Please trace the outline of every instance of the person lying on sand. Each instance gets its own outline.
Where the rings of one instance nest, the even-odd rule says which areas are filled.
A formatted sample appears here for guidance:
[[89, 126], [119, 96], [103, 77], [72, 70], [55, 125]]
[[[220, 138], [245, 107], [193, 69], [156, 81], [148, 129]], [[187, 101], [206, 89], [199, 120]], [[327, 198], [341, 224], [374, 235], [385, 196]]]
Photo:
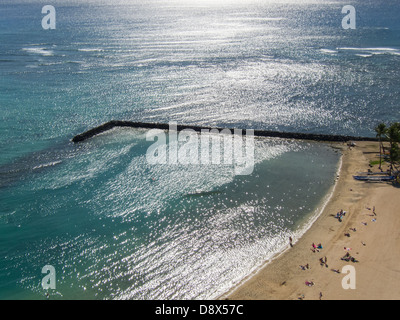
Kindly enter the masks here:
[[326, 265], [324, 266], [328, 267], [327, 262], [327, 258], [326, 257], [324, 258], [320, 258], [319, 261], [320, 259], [320, 264], [321, 266]]
[[346, 261], [348, 261], [346, 262], [350, 261], [350, 259], [351, 257], [349, 252], [348, 252], [340, 259]]
[[309, 269], [309, 264], [308, 263], [305, 265], [300, 265], [300, 267], [302, 270], [306, 270]]
[[346, 215], [346, 211], [343, 211], [343, 208], [341, 211], [337, 213], [335, 217], [338, 218]]
[[312, 245], [313, 249], [322, 249], [323, 248], [321, 243], [320, 243], [317, 245], [316, 246], [313, 242]]
[[350, 262], [350, 261], [354, 263], [359, 262], [358, 260], [350, 255], [348, 251], [346, 254], [346, 255], [341, 258], [341, 260], [345, 261]]
[[[312, 247], [311, 252], [312, 250], [315, 254], [315, 252], [319, 252], [318, 246], [317, 246], [313, 243], [312, 242]], [[322, 249], [322, 246], [321, 247]]]

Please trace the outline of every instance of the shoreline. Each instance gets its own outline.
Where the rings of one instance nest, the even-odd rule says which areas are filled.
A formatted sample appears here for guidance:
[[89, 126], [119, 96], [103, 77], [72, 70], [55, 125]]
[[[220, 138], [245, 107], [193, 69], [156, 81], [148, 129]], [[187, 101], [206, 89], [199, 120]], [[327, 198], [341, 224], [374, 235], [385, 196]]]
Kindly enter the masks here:
[[[369, 162], [375, 159], [379, 149], [378, 143], [369, 141], [357, 142], [357, 147], [350, 149], [341, 143], [331, 145], [340, 148], [342, 153], [338, 170], [338, 177], [319, 214], [310, 221], [311, 225], [303, 232], [300, 238], [294, 240], [293, 244], [262, 265], [217, 299], [242, 300], [290, 300], [347, 299], [351, 300], [372, 299], [400, 299], [400, 273], [399, 267], [400, 258], [393, 254], [395, 248], [400, 245], [400, 239], [397, 235], [400, 227], [400, 214], [396, 214], [396, 208], [400, 207], [400, 190], [389, 183], [371, 183], [353, 180], [353, 174], [369, 169]], [[343, 289], [342, 280], [347, 274], [337, 271], [346, 271], [342, 268], [349, 265], [354, 266], [356, 289]], [[341, 223], [333, 216], [342, 209], [347, 212]], [[340, 259], [347, 253], [350, 253], [358, 262], [347, 262]], [[317, 252], [312, 251], [311, 243], [320, 244], [324, 247]], [[325, 265], [320, 263], [320, 258], [328, 260]], [[310, 268], [304, 270], [300, 267], [307, 264]], [[307, 286], [305, 282], [312, 282], [313, 286]], [[372, 207], [376, 207], [376, 217], [373, 212]], [[351, 248], [350, 252], [343, 249]], [[372, 171], [377, 171], [376, 165]]]
[[[331, 200], [335, 192], [338, 180], [343, 163], [343, 155], [342, 150], [344, 147], [342, 143], [336, 142], [333, 143], [329, 142], [317, 142], [326, 144], [335, 149], [339, 149], [341, 154], [337, 166], [335, 181], [326, 194], [320, 201], [314, 211], [312, 215], [305, 220], [295, 232], [296, 236], [292, 244], [295, 245], [310, 229], [313, 225], [320, 217]], [[238, 289], [243, 286], [265, 268], [270, 264], [281, 257], [283, 255], [291, 248], [290, 245], [288, 245], [282, 249], [282, 251], [275, 253], [273, 256], [266, 260], [260, 265], [256, 267], [246, 276], [233, 286], [227, 291], [222, 294], [218, 295], [215, 299], [220, 300], [228, 300], [231, 295]]]

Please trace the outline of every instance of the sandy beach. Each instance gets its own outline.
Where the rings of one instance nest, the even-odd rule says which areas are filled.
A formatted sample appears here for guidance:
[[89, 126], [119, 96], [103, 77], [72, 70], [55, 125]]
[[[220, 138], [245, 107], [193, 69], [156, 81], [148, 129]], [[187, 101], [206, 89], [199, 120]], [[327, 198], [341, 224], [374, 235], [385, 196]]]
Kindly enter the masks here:
[[[293, 246], [288, 248], [285, 252], [266, 264], [254, 274], [250, 275], [240, 284], [220, 298], [236, 300], [291, 300], [295, 299], [314, 300], [330, 300], [334, 299], [355, 300], [400, 299], [400, 257], [399, 253], [400, 243], [400, 189], [387, 182], [365, 182], [354, 180], [352, 175], [369, 170], [378, 171], [378, 165], [370, 167], [370, 161], [377, 160], [379, 155], [378, 142], [357, 142], [357, 146], [350, 149], [344, 144], [337, 145], [342, 151], [342, 165], [332, 197], [319, 217], [300, 239], [293, 239]], [[355, 288], [343, 288], [342, 281], [350, 284], [344, 266], [354, 266]], [[346, 213], [341, 222], [334, 216], [343, 209]], [[341, 260], [348, 253], [356, 262]], [[322, 245], [322, 249], [313, 250], [312, 243]], [[322, 264], [320, 259], [327, 262]], [[307, 282], [313, 284], [308, 287]]]

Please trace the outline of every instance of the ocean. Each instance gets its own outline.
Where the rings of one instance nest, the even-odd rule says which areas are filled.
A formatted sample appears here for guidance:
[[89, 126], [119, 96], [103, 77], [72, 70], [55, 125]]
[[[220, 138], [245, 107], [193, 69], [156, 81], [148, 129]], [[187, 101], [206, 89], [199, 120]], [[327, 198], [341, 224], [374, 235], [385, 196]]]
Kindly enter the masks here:
[[[379, 1], [357, 0], [351, 1], [237, 0], [112, 1], [64, 1], [3, 0], [0, 9], [0, 299], [44, 299], [47, 291], [53, 299], [212, 299], [222, 294], [287, 247], [289, 235], [298, 239], [318, 214], [332, 191], [340, 161], [340, 153], [328, 144], [270, 138], [254, 138], [254, 168], [251, 174], [239, 175], [230, 164], [150, 164], [145, 155], [152, 142], [146, 140], [147, 130], [118, 128], [76, 145], [70, 141], [75, 135], [109, 120], [124, 120], [210, 126], [374, 137], [374, 125], [384, 122], [398, 121], [400, 116], [400, 5], [397, 0]], [[352, 5], [356, 11], [356, 29], [344, 29], [342, 7]], [[55, 10], [55, 29], [44, 29], [42, 7], [52, 5]], [[42, 268], [51, 265], [54, 269], [54, 288], [44, 289]]]

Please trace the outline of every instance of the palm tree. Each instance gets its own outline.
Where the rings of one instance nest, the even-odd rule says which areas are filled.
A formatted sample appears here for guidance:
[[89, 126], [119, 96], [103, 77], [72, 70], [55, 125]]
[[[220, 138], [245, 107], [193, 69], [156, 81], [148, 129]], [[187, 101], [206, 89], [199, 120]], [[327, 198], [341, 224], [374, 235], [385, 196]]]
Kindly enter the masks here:
[[386, 134], [388, 129], [384, 123], [380, 123], [376, 128], [375, 126], [376, 137], [379, 139], [380, 155], [379, 169], [381, 170], [382, 158], [383, 144], [382, 139]]
[[399, 141], [400, 143], [400, 123], [394, 123], [387, 129], [386, 136], [389, 140], [390, 146], [390, 172], [392, 172], [394, 163], [400, 159], [400, 150], [398, 144]]

